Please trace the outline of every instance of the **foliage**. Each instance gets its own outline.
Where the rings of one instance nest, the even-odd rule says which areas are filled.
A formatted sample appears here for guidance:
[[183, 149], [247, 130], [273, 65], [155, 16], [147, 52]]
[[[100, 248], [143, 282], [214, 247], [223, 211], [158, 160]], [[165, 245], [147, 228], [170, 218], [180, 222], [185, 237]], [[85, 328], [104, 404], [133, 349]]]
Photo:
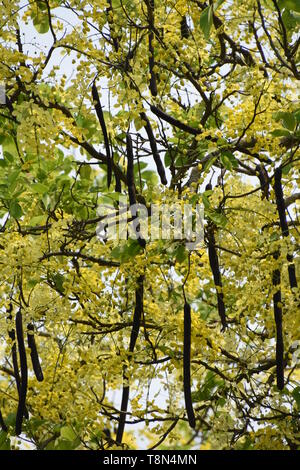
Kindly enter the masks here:
[[[43, 0], [28, 2], [1, 1], [0, 77], [5, 88], [6, 102], [0, 105], [0, 189], [1, 315], [0, 319], [1, 351], [0, 409], [3, 416], [0, 449], [25, 447], [28, 440], [36, 449], [100, 449], [128, 447], [231, 449], [297, 449], [300, 445], [299, 400], [299, 291], [295, 282], [299, 269], [299, 174], [300, 112], [297, 86], [299, 81], [299, 2], [295, 0], [230, 0], [202, 2], [198, 0], [92, 0]], [[129, 195], [139, 202], [165, 204], [183, 201], [194, 205], [202, 201], [205, 208], [205, 238], [195, 250], [189, 252], [180, 240], [146, 240], [145, 247], [135, 240], [101, 241], [97, 238], [98, 206], [111, 201], [117, 209], [116, 194]], [[185, 408], [183, 376], [190, 378], [195, 424], [190, 429]], [[184, 338], [184, 303], [191, 306], [191, 338]], [[134, 171], [128, 172], [129, 133], [133, 144]], [[129, 407], [120, 412], [122, 395], [129, 393]], [[33, 372], [40, 361], [44, 380], [38, 381]], [[34, 334], [37, 351], [28, 347], [27, 335]], [[21, 424], [23, 433], [16, 439], [16, 430]], [[183, 350], [188, 352], [183, 373]]]

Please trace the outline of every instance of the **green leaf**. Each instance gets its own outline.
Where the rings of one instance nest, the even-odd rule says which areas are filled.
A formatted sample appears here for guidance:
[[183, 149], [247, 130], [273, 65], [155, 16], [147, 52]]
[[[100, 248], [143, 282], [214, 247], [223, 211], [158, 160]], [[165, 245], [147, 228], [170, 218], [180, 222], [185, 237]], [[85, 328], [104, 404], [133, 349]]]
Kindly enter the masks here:
[[157, 185], [158, 183], [158, 178], [157, 173], [151, 170], [147, 170], [142, 172], [142, 179], [147, 181], [147, 183], [153, 185]]
[[139, 174], [139, 170], [141, 173], [142, 171], [143, 170], [149, 165], [145, 162], [138, 162], [140, 163], [135, 163], [134, 166], [134, 174], [135, 176]]
[[23, 214], [22, 208], [16, 200], [12, 200], [9, 207], [9, 211], [10, 215], [16, 219], [20, 219]]
[[62, 439], [58, 439], [57, 444], [55, 447], [55, 450], [73, 450], [77, 447], [79, 446], [80, 442], [79, 438], [72, 441], [70, 440], [64, 439], [60, 438]]
[[294, 114], [294, 115], [296, 119], [297, 123], [300, 123], [300, 109], [298, 109]]
[[46, 222], [48, 216], [46, 215], [38, 215], [40, 216], [36, 216], [31, 219], [30, 220], [30, 224], [31, 226], [42, 225]]
[[282, 124], [283, 122], [284, 127], [291, 131], [294, 131], [296, 126], [296, 121], [295, 116], [291, 113], [285, 113], [285, 115], [282, 119]]
[[272, 131], [271, 130], [271, 135], [275, 136], [273, 137], [287, 136], [291, 136], [290, 132], [288, 130], [284, 129], [276, 129]]
[[33, 22], [33, 24], [38, 33], [43, 34], [47, 33], [50, 27], [49, 22], [48, 12], [46, 11], [45, 11], [47, 7], [46, 6], [43, 2], [39, 1], [40, 2], [36, 2], [36, 4], [31, 15]]
[[50, 208], [52, 209], [51, 204], [53, 202], [49, 195], [49, 193], [48, 195], [47, 193], [43, 195], [42, 200], [43, 203], [46, 210]]
[[[284, 10], [283, 14], [282, 15], [282, 20], [283, 22], [289, 37], [297, 25], [297, 20], [294, 15], [293, 13], [288, 10]], [[296, 13], [295, 13], [296, 15], [298, 14]]]
[[14, 139], [11, 137], [9, 137], [5, 136], [1, 143], [2, 144], [3, 152], [7, 152], [8, 153], [14, 157], [16, 157], [18, 156], [18, 152]]
[[292, 395], [296, 402], [297, 406], [300, 412], [300, 386], [298, 386], [293, 390]]
[[122, 255], [122, 251], [123, 251], [121, 246], [116, 246], [116, 247], [112, 249], [111, 254], [111, 256], [115, 259], [120, 260]]
[[167, 150], [164, 157], [164, 163], [166, 167], [170, 167], [171, 163], [172, 163], [171, 152], [172, 151]]
[[284, 8], [288, 10], [292, 10], [298, 12], [300, 12], [300, 4], [299, 0], [279, 0], [278, 2], [279, 8], [282, 10]]
[[69, 426], [65, 426], [61, 428], [60, 433], [61, 437], [66, 440], [69, 441], [74, 441], [77, 437], [77, 436], [73, 429]]
[[213, 10], [212, 6], [207, 6], [202, 12], [200, 18], [200, 26], [204, 35], [206, 39], [209, 39], [211, 27], [213, 22]]
[[96, 121], [95, 120], [85, 116], [79, 113], [76, 119], [76, 123], [79, 127], [83, 129], [87, 139], [91, 139], [95, 134], [97, 131], [97, 141], [102, 143], [103, 141], [103, 134], [99, 132], [98, 133]]
[[45, 185], [41, 183], [33, 183], [31, 187], [33, 191], [39, 194], [43, 194], [42, 195], [48, 192], [48, 186]]
[[205, 163], [204, 172], [205, 170], [206, 174], [213, 165], [217, 158], [217, 156], [215, 156], [211, 158]]
[[140, 245], [136, 239], [129, 239], [127, 243], [121, 246], [119, 245], [114, 248], [111, 252], [111, 256], [116, 259], [123, 263], [127, 261], [138, 254], [142, 251], [142, 249]]
[[181, 264], [182, 263], [187, 259], [188, 253], [184, 245], [179, 245], [177, 249], [175, 251], [175, 257], [177, 262]]
[[16, 413], [9, 413], [7, 416], [5, 421], [7, 426], [14, 426], [16, 421]]
[[138, 117], [139, 118], [135, 118], [134, 121], [135, 128], [137, 132], [142, 128], [143, 128], [145, 123], [142, 119]]
[[10, 185], [14, 184], [15, 182], [18, 178], [20, 174], [20, 170], [16, 170], [9, 174], [8, 178], [7, 176], [7, 181], [8, 181]]
[[[37, 431], [39, 427], [45, 424], [45, 420], [36, 418], [31, 418], [30, 421], [27, 422], [27, 426], [30, 430], [31, 431]], [[40, 281], [38, 280], [34, 280], [35, 284], [33, 285], [35, 285]]]
[[211, 371], [210, 371], [206, 374], [205, 383], [201, 388], [202, 389], [192, 393], [192, 398], [193, 402], [196, 402], [209, 400], [214, 390], [224, 385], [224, 382], [216, 377], [215, 373]]
[[3, 431], [1, 431], [0, 434], [0, 450], [10, 450], [10, 439], [8, 437], [7, 433]]
[[214, 11], [215, 11], [223, 4], [225, 0], [216, 0], [213, 5]]
[[228, 165], [233, 168], [237, 168], [238, 166], [238, 162], [233, 153], [229, 151], [224, 151], [226, 152], [222, 152], [222, 156], [225, 157], [225, 161], [226, 160]]
[[80, 169], [80, 175], [81, 179], [85, 179], [89, 180], [91, 176], [91, 171], [92, 173], [91, 166], [89, 165], [82, 165]]
[[10, 152], [6, 151], [4, 151], [3, 154], [6, 160], [8, 160], [11, 164], [14, 160], [14, 157]]
[[210, 202], [206, 194], [204, 194], [206, 193], [202, 194], [202, 201], [205, 208], [205, 209], [209, 209], [210, 207]]
[[281, 121], [284, 127], [289, 130], [292, 131], [294, 131], [296, 127], [296, 119], [293, 113], [285, 112], [280, 111], [280, 112], [275, 113], [273, 116], [276, 122]]
[[292, 163], [289, 164], [282, 167], [282, 173], [283, 175], [287, 175], [292, 167]]
[[142, 250], [142, 248], [138, 242], [138, 240], [130, 240], [129, 244], [125, 247], [124, 253], [129, 255], [129, 257], [133, 257], [140, 253]]
[[227, 223], [227, 219], [224, 214], [221, 213], [216, 211], [212, 212], [213, 211], [207, 211], [207, 215], [217, 226], [224, 227]]
[[[40, 279], [37, 279], [31, 278], [28, 282], [27, 284], [29, 288], [34, 288], [40, 281]], [[42, 421], [43, 423], [45, 422], [43, 421]]]
[[63, 285], [64, 281], [64, 277], [62, 274], [58, 273], [53, 273], [55, 274], [48, 274], [48, 279], [53, 283], [55, 287], [58, 292], [63, 293], [64, 291]]
[[300, 23], [300, 13], [293, 11], [290, 12], [294, 19], [295, 19], [296, 23]]
[[224, 167], [229, 170], [232, 170], [232, 168], [237, 168], [238, 164], [237, 160], [231, 152], [223, 152], [221, 156], [220, 155], [220, 159]]

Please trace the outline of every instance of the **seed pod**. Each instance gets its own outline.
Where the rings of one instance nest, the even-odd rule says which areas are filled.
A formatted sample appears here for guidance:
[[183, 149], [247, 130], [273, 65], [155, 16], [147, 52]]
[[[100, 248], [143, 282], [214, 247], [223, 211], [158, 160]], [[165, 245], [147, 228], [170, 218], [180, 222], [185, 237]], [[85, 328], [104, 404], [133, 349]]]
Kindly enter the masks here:
[[1, 410], [0, 411], [0, 424], [2, 431], [7, 432], [8, 430], [8, 429], [5, 423], [2, 415]]
[[201, 134], [202, 130], [194, 128], [187, 125], [169, 115], [164, 112], [159, 108], [151, 104], [150, 108], [153, 113], [158, 117], [172, 125], [184, 131], [193, 135], [197, 135]]
[[[209, 261], [215, 284], [217, 293], [217, 298], [218, 312], [221, 320], [222, 326], [222, 332], [227, 328], [226, 314], [224, 300], [224, 295], [222, 291], [222, 280], [220, 270], [218, 257], [216, 247], [215, 248], [214, 224], [211, 222], [209, 222], [206, 234], [207, 235], [208, 247]], [[210, 182], [206, 186], [205, 191], [212, 190], [212, 186]]]
[[[133, 322], [130, 340], [129, 351], [131, 354], [134, 350], [136, 342], [140, 328], [140, 324], [143, 311], [143, 301], [144, 289], [143, 285], [144, 279], [143, 275], [138, 278], [138, 285], [135, 294], [135, 309], [133, 317]], [[130, 389], [128, 384], [123, 387], [119, 422], [117, 431], [116, 436], [116, 442], [120, 445], [122, 442], [123, 435], [124, 431], [127, 410], [128, 406], [129, 396]], [[127, 381], [126, 368], [124, 368], [123, 373], [123, 381]]]
[[155, 1], [151, 0], [146, 1], [149, 27], [148, 41], [149, 61], [149, 65], [150, 81], [149, 86], [152, 96], [157, 96], [157, 81], [156, 74], [154, 70], [155, 61], [154, 58], [154, 46], [153, 48], [154, 34], [153, 32], [154, 28], [154, 2]]
[[32, 324], [28, 324], [27, 329], [28, 329], [27, 338], [28, 342], [28, 346], [30, 349], [31, 360], [34, 372], [37, 379], [40, 383], [44, 379], [43, 374], [40, 363], [36, 345], [35, 338], [33, 333], [34, 329]]
[[191, 388], [190, 365], [191, 341], [191, 312], [190, 305], [185, 301], [184, 308], [184, 337], [183, 360], [183, 380], [184, 390], [185, 406], [187, 414], [189, 424], [191, 428], [195, 428], [196, 423], [195, 418], [192, 401]]
[[15, 429], [16, 435], [20, 435], [22, 430], [22, 423], [25, 412], [25, 407], [27, 391], [28, 379], [28, 373], [26, 353], [24, 341], [23, 331], [22, 316], [20, 309], [16, 315], [16, 331], [18, 346], [20, 362], [21, 378], [21, 382], [19, 400], [16, 418], [16, 425]]
[[121, 181], [119, 176], [116, 172], [115, 174], [115, 192], [117, 192], [121, 193], [122, 190]]
[[129, 348], [129, 352], [133, 352], [139, 332], [140, 328], [140, 324], [143, 311], [143, 299], [144, 291], [143, 284], [144, 276], [140, 276], [138, 279], [138, 286], [135, 293], [135, 307], [133, 319], [133, 323], [131, 333], [130, 343]]
[[[126, 140], [127, 160], [128, 160], [127, 167], [127, 183], [128, 191], [130, 206], [134, 206], [136, 203], [136, 195], [134, 177], [134, 166], [133, 149], [131, 136], [128, 132], [126, 136]], [[137, 237], [138, 242], [143, 249], [147, 245], [145, 241], [140, 234], [140, 225], [138, 222], [136, 225], [136, 234], [139, 234], [138, 239]], [[135, 219], [139, 218], [132, 211], [132, 215]]]
[[[276, 327], [276, 366], [277, 386], [280, 391], [284, 388], [284, 345], [283, 341], [282, 320], [281, 294], [280, 287], [276, 291], [273, 296], [274, 315]], [[272, 282], [273, 286], [280, 286], [281, 278], [280, 271], [281, 270], [277, 269], [273, 271]], [[278, 259], [279, 255], [278, 251], [274, 256], [275, 259]]]
[[260, 182], [262, 194], [262, 199], [266, 198], [268, 201], [269, 197], [269, 179], [268, 174], [263, 164], [260, 164], [256, 166], [256, 170], [258, 174], [258, 177]]
[[154, 46], [153, 48], [154, 35], [152, 31], [151, 31], [148, 36], [148, 40], [149, 58], [149, 63], [150, 81], [149, 85], [150, 91], [152, 96], [156, 97], [158, 92], [157, 91], [157, 81], [156, 74], [154, 71], [155, 60], [154, 59]]
[[210, 225], [207, 230], [208, 249], [209, 259], [210, 265], [214, 280], [214, 283], [216, 287], [217, 292], [217, 296], [218, 312], [221, 320], [223, 332], [227, 326], [226, 315], [223, 292], [221, 291], [222, 287], [222, 282], [217, 251], [215, 245], [215, 238], [212, 225]]
[[[21, 380], [19, 372], [19, 368], [17, 354], [16, 342], [15, 331], [16, 330], [12, 329], [8, 331], [9, 338], [11, 339], [12, 343], [12, 360], [13, 366], [14, 376], [16, 383], [19, 398], [20, 398], [21, 388]], [[12, 305], [11, 303], [7, 311], [9, 313], [8, 320], [12, 320]], [[28, 412], [26, 408], [25, 406], [25, 408], [24, 415], [27, 420], [28, 418]]]
[[[276, 168], [274, 175], [275, 179], [274, 188], [276, 200], [276, 204], [280, 222], [281, 231], [283, 237], [287, 237], [289, 234], [289, 230], [286, 217], [285, 209], [285, 205], [283, 192], [281, 180], [282, 176], [282, 168]], [[292, 288], [297, 287], [297, 282], [296, 275], [295, 266], [293, 262], [293, 257], [291, 254], [287, 254], [287, 259], [289, 263], [288, 270], [290, 287]]]
[[146, 122], [145, 127], [146, 132], [149, 140], [152, 153], [157, 169], [162, 184], [166, 185], [167, 183], [167, 179], [165, 174], [165, 170], [160, 157], [157, 147], [156, 142], [151, 125], [149, 120], [144, 112], [141, 112], [140, 115], [141, 119]]
[[190, 30], [188, 26], [186, 16], [183, 16], [181, 21], [180, 24], [181, 35], [181, 39], [188, 39], [190, 34]]
[[[18, 363], [16, 346], [15, 339], [15, 331], [16, 330], [12, 329], [10, 330], [9, 330], [8, 334], [12, 342], [12, 361], [13, 365], [14, 375], [16, 382], [18, 393], [20, 393], [20, 389], [21, 381], [19, 373], [19, 368]], [[10, 315], [9, 319], [13, 318]]]
[[98, 92], [96, 87], [95, 82], [93, 82], [92, 89], [92, 94], [93, 100], [95, 103], [95, 108], [99, 122], [100, 124], [104, 139], [104, 143], [106, 151], [107, 165], [107, 185], [109, 189], [111, 183], [112, 169], [112, 161], [108, 136], [103, 112]]
[[126, 135], [126, 141], [127, 163], [127, 181], [128, 187], [129, 201], [130, 205], [132, 205], [136, 204], [136, 195], [135, 191], [134, 174], [134, 164], [133, 149], [131, 136], [128, 132]]
[[280, 221], [280, 225], [283, 237], [284, 236], [288, 236], [289, 232], [288, 226], [285, 213], [285, 207], [282, 186], [281, 182], [282, 174], [282, 169], [278, 167], [275, 171], [274, 176], [275, 181], [274, 188], [276, 199], [276, 203], [279, 217]]
[[[121, 406], [120, 415], [117, 432], [116, 435], [116, 443], [120, 445], [122, 442], [124, 431], [125, 426], [126, 414], [128, 406], [129, 396], [129, 386], [125, 386], [124, 388], [123, 386], [122, 399]], [[123, 379], [127, 380], [126, 376]]]

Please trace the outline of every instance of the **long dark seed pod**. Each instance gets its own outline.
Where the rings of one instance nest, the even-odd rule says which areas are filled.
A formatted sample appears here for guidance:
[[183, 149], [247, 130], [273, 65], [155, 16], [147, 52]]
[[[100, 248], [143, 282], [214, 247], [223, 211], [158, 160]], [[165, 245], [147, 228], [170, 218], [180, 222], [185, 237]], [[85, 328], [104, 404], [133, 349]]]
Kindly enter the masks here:
[[[285, 209], [285, 205], [283, 192], [281, 180], [282, 178], [282, 168], [277, 168], [274, 175], [275, 179], [274, 189], [275, 193], [277, 209], [279, 217], [281, 230], [283, 237], [287, 237], [289, 234], [289, 230], [286, 217]], [[297, 283], [295, 267], [294, 263], [292, 263], [294, 257], [290, 254], [288, 254], [287, 259], [289, 263], [288, 270], [290, 287], [292, 288], [297, 287]]]
[[28, 324], [27, 327], [28, 333], [27, 331], [27, 336], [28, 346], [30, 349], [31, 360], [34, 372], [36, 377], [38, 381], [42, 382], [44, 378], [42, 370], [40, 363], [37, 349], [35, 340], [34, 333], [33, 334], [34, 329], [32, 324]]
[[92, 89], [92, 94], [93, 100], [95, 104], [95, 108], [99, 122], [100, 124], [104, 139], [104, 143], [106, 151], [107, 163], [107, 185], [109, 189], [109, 187], [111, 183], [112, 171], [112, 160], [111, 156], [110, 147], [105, 121], [101, 104], [99, 95], [96, 87], [95, 82], [93, 82]]
[[260, 182], [262, 193], [262, 199], [266, 198], [268, 201], [269, 197], [269, 179], [268, 174], [263, 164], [260, 164], [256, 166], [256, 170], [258, 174], [258, 177]]
[[[276, 366], [277, 386], [280, 391], [284, 388], [284, 345], [283, 341], [282, 320], [281, 294], [281, 293], [280, 287], [273, 295], [274, 315], [276, 327]], [[280, 270], [276, 268], [273, 272], [272, 280], [273, 286], [280, 286], [281, 278]], [[279, 256], [279, 252], [275, 252], [274, 256], [275, 261]]]
[[284, 237], [288, 236], [289, 232], [288, 226], [285, 213], [285, 207], [282, 186], [281, 182], [282, 174], [282, 169], [278, 167], [275, 171], [274, 176], [275, 181], [274, 188], [276, 198], [276, 202], [280, 223], [281, 230]]
[[[18, 363], [16, 345], [15, 331], [12, 327], [8, 332], [9, 337], [12, 343], [12, 347], [11, 351], [12, 353], [12, 359], [14, 374], [15, 379], [18, 392], [19, 395], [20, 393], [21, 379], [20, 379]], [[12, 309], [12, 304], [10, 304], [9, 309], [7, 309], [8, 314], [9, 312], [8, 320], [12, 321], [12, 313], [11, 315]]]
[[[142, 314], [143, 312], [143, 306], [144, 284], [144, 275], [138, 277], [138, 285], [136, 289], [135, 296], [135, 308], [133, 318], [133, 323], [131, 333], [129, 348], [129, 352], [132, 353], [134, 350], [137, 338], [139, 333]], [[128, 406], [130, 388], [128, 384], [127, 386], [123, 386], [121, 406], [120, 415], [116, 437], [116, 442], [121, 445], [125, 426], [126, 415]], [[127, 381], [126, 368], [124, 368], [123, 373], [123, 381]], [[130, 361], [130, 355], [129, 358]]]
[[[9, 338], [11, 339], [12, 343], [12, 350], [11, 348], [12, 356], [12, 361], [13, 365], [14, 377], [15, 378], [18, 395], [20, 398], [21, 388], [21, 380], [19, 372], [19, 368], [17, 355], [16, 340], [15, 331], [16, 330], [12, 329], [8, 331]], [[12, 304], [10, 304], [9, 309], [6, 311], [9, 313], [8, 320], [12, 321]], [[28, 412], [26, 408], [25, 409], [25, 415], [24, 415], [27, 420], [28, 417]]]
[[190, 34], [190, 31], [187, 22], [186, 16], [183, 16], [181, 21], [180, 23], [181, 35], [181, 39], [188, 39]]
[[127, 163], [127, 181], [128, 187], [129, 201], [130, 205], [132, 205], [136, 204], [136, 194], [135, 190], [134, 173], [134, 164], [133, 149], [131, 136], [128, 132], [126, 135], [126, 141]]
[[215, 238], [212, 225], [210, 225], [207, 231], [208, 247], [209, 261], [214, 280], [214, 283], [216, 287], [217, 292], [217, 296], [218, 312], [221, 320], [222, 326], [222, 331], [224, 331], [227, 326], [226, 315], [223, 292], [221, 291], [222, 287], [222, 282], [217, 251], [215, 245]]
[[14, 375], [16, 381], [17, 391], [18, 389], [18, 394], [20, 394], [21, 384], [21, 379], [19, 373], [19, 369], [18, 362], [16, 345], [15, 340], [15, 331], [14, 329], [9, 331], [9, 336], [12, 342], [13, 342], [12, 347], [12, 361], [13, 365]]
[[[133, 149], [131, 135], [130, 137], [129, 131], [126, 135], [126, 141], [127, 161], [128, 159], [127, 166], [127, 184], [129, 199], [130, 206], [136, 205], [136, 195], [134, 177], [134, 164]], [[142, 248], [145, 248], [146, 243], [144, 239], [140, 235], [140, 226], [137, 222], [136, 229], [136, 234], [140, 236], [136, 239]], [[132, 214], [135, 219], [139, 218], [134, 214]]]
[[135, 292], [135, 307], [133, 319], [133, 323], [132, 327], [130, 340], [129, 351], [132, 353], [134, 350], [136, 342], [139, 332], [140, 328], [140, 324], [143, 311], [143, 300], [144, 290], [143, 285], [144, 277], [143, 275], [138, 277], [138, 286]]
[[20, 435], [22, 430], [22, 423], [25, 412], [25, 407], [27, 391], [28, 379], [28, 373], [26, 353], [24, 340], [22, 319], [22, 315], [20, 309], [16, 315], [16, 331], [18, 346], [20, 362], [21, 376], [21, 385], [17, 412], [16, 419], [16, 427], [15, 429], [16, 435]]
[[[106, 10], [108, 22], [111, 30], [112, 29], [114, 33], [115, 31], [114, 25], [110, 18], [109, 13], [114, 10], [113, 9], [112, 4], [112, 0], [107, 0], [107, 2], [109, 6]], [[119, 48], [119, 38], [114, 36], [113, 34], [112, 41], [116, 52], [118, 52]]]
[[162, 184], [166, 185], [167, 184], [167, 180], [164, 167], [159, 154], [158, 151], [155, 138], [153, 132], [152, 127], [148, 118], [144, 112], [141, 112], [140, 115], [141, 119], [146, 123], [144, 127], [148, 136], [149, 141], [152, 153], [157, 169]]
[[167, 114], [157, 107], [151, 104], [150, 108], [153, 113], [158, 117], [172, 125], [184, 131], [193, 135], [197, 135], [201, 134], [202, 130], [194, 128], [187, 125]]
[[153, 45], [154, 35], [152, 31], [149, 34], [148, 38], [149, 58], [149, 63], [150, 81], [149, 86], [151, 93], [152, 96], [156, 97], [158, 92], [157, 91], [157, 83], [156, 74], [154, 71], [154, 67], [155, 63], [154, 58], [154, 49]]
[[157, 81], [156, 74], [154, 70], [155, 61], [154, 58], [154, 46], [153, 48], [154, 35], [153, 31], [154, 27], [154, 0], [146, 0], [148, 18], [149, 28], [148, 41], [149, 61], [149, 65], [150, 81], [149, 86], [152, 96], [157, 96]]
[[117, 192], [121, 193], [122, 190], [121, 181], [119, 176], [116, 171], [115, 174], [115, 192]]
[[185, 301], [184, 308], [184, 337], [183, 360], [183, 380], [184, 390], [185, 406], [187, 414], [189, 424], [191, 428], [195, 428], [196, 423], [195, 418], [192, 401], [191, 388], [190, 364], [191, 344], [191, 312], [190, 305]]
[[7, 432], [8, 430], [7, 426], [6, 425], [2, 415], [1, 410], [0, 411], [0, 424], [2, 431]]
[[[130, 392], [129, 386], [124, 386], [123, 388], [120, 415], [117, 432], [116, 435], [116, 441], [119, 446], [122, 442], [125, 426], [126, 414], [128, 406], [129, 396], [129, 390]], [[123, 380], [125, 380], [128, 378], [125, 376], [123, 376]]]

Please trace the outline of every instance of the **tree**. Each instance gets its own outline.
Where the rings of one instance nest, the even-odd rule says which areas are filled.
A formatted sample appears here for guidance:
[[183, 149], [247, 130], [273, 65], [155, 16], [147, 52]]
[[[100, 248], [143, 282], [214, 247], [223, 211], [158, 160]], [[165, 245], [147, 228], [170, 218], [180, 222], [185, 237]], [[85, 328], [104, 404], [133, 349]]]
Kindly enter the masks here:
[[[5, 92], [0, 114], [2, 147], [0, 192], [1, 206], [1, 377], [0, 388], [1, 448], [20, 447], [23, 437], [37, 449], [196, 448], [227, 449], [296, 449], [300, 446], [299, 325], [299, 202], [299, 129], [300, 113], [297, 87], [299, 80], [299, 2], [295, 0], [138, 1], [116, 0], [79, 1], [41, 0], [32, 2], [1, 1], [1, 77]], [[204, 239], [191, 250], [186, 240], [125, 237], [119, 241], [97, 235], [100, 222], [107, 231], [111, 218], [101, 212], [108, 205], [121, 214], [120, 196], [128, 196], [131, 205], [141, 203], [149, 212], [151, 204], [204, 204]], [[133, 211], [128, 217], [138, 222]]]

